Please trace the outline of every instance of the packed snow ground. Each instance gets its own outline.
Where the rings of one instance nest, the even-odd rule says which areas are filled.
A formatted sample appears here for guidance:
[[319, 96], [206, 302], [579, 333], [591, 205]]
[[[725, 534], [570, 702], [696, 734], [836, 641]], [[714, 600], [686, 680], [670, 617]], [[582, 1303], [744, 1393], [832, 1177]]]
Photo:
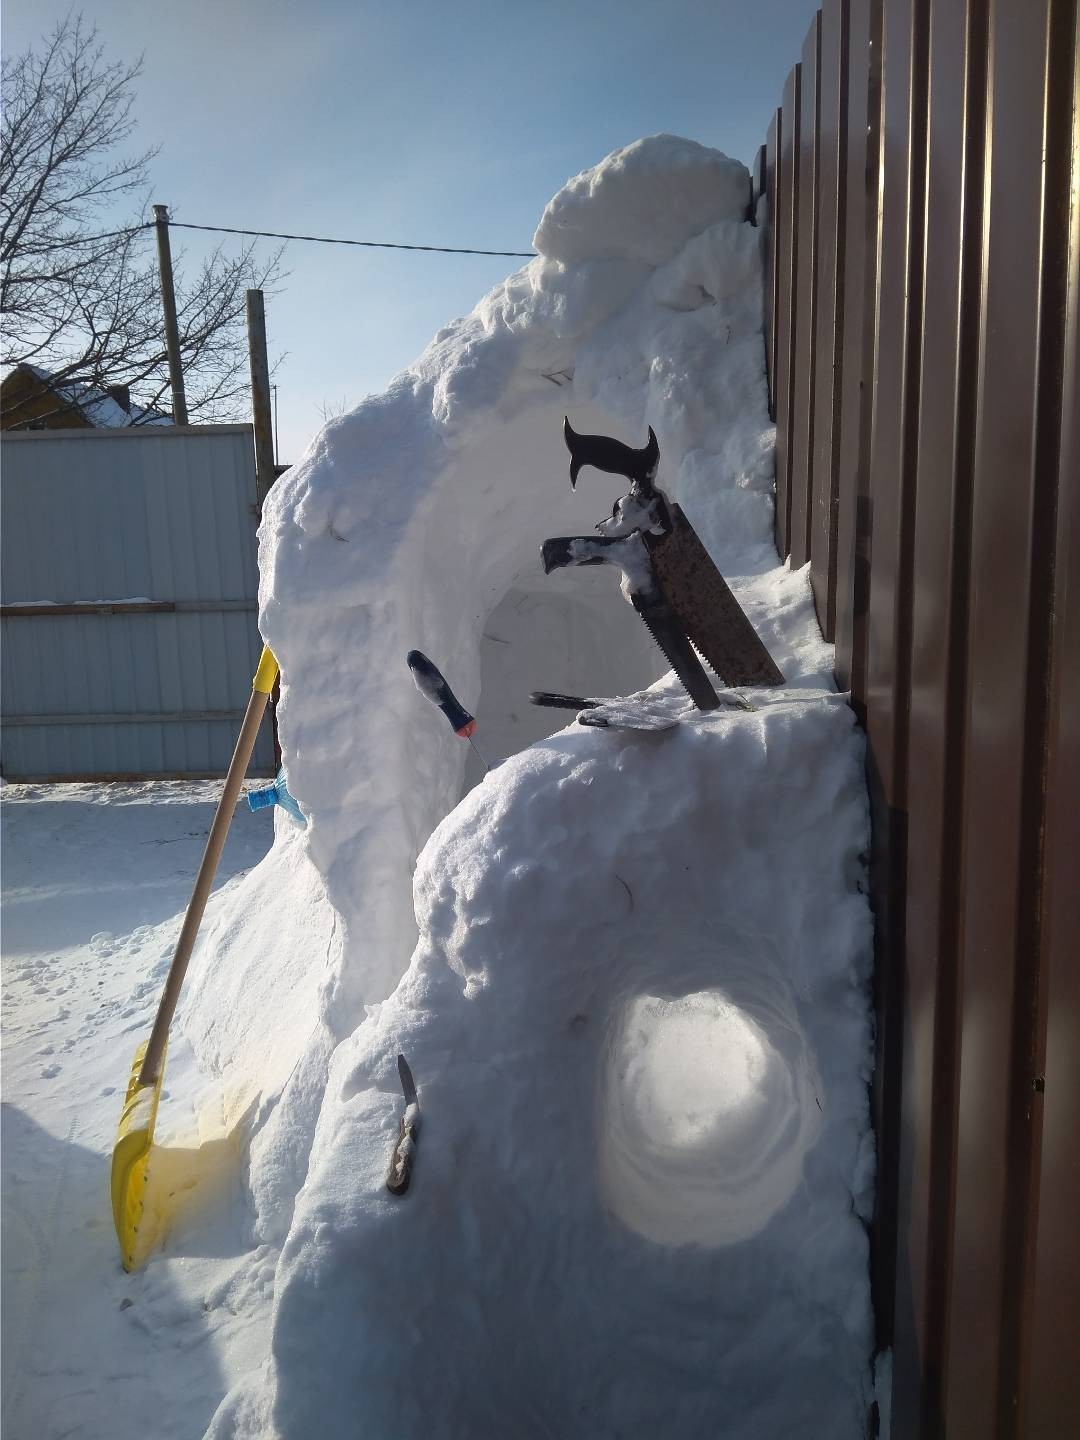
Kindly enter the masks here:
[[[270, 495], [260, 536], [261, 627], [283, 666], [280, 730], [292, 791], [310, 818], [303, 832], [282, 817], [272, 853], [224, 896], [194, 961], [180, 1023], [195, 1060], [190, 1085], [214, 1083], [221, 1128], [240, 1146], [243, 1204], [209, 1206], [189, 1234], [232, 1220], [246, 1248], [231, 1308], [258, 1317], [246, 1352], [217, 1332], [228, 1369], [209, 1435], [294, 1440], [328, 1429], [380, 1439], [470, 1435], [650, 1437], [683, 1428], [751, 1440], [862, 1437], [870, 1393], [871, 1326], [864, 1226], [874, 1182], [868, 1108], [870, 919], [862, 887], [867, 827], [860, 738], [833, 681], [804, 575], [779, 565], [772, 544], [773, 431], [766, 410], [758, 232], [748, 219], [749, 176], [741, 165], [689, 141], [653, 136], [572, 180], [544, 211], [534, 260], [442, 332], [408, 372], [323, 431]], [[625, 485], [587, 470], [571, 495], [560, 427], [564, 410], [576, 426], [643, 444], [650, 423], [661, 440], [660, 485], [683, 504], [789, 681], [782, 691], [753, 693], [756, 710], [693, 714], [665, 734], [627, 737], [588, 731], [527, 707], [529, 688], [626, 694], [657, 679], [664, 665], [606, 569], [540, 573], [538, 547], [547, 535], [587, 533]], [[434, 657], [480, 722], [477, 740], [497, 767], [486, 777], [413, 687], [403, 656], [415, 645]], [[413, 1064], [424, 1122], [413, 1187], [402, 1201], [383, 1188], [402, 1101], [394, 1063], [400, 1050]], [[184, 1242], [173, 1233], [123, 1294], [152, 1296]]]
[[[232, 1377], [260, 1361], [266, 1350], [273, 1269], [269, 1251], [247, 1244], [239, 1145], [226, 1129], [221, 1085], [198, 1071], [179, 1027], [171, 1041], [158, 1131], [181, 1184], [200, 1182], [186, 1194], [166, 1251], [142, 1275], [126, 1276], [119, 1267], [109, 1204], [109, 1163], [126, 1076], [136, 1044], [147, 1037], [221, 786], [195, 782], [121, 785], [4, 786], [0, 803], [3, 893], [2, 1320], [2, 1426], [5, 1436], [141, 1438], [151, 1416], [156, 1435], [183, 1440], [201, 1435]], [[238, 876], [265, 856], [274, 832], [270, 818], [250, 813], [238, 808], [208, 912], [209, 928], [234, 893]]]

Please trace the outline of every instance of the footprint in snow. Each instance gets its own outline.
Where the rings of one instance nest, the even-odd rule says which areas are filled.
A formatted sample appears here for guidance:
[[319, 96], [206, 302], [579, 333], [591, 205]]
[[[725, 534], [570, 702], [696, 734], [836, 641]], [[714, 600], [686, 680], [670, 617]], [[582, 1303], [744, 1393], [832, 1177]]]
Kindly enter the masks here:
[[61, 1073], [62, 1068], [59, 1064], [55, 1063], [42, 1069], [40, 1073], [41, 1078], [46, 1079], [50, 1079], [54, 1078]]

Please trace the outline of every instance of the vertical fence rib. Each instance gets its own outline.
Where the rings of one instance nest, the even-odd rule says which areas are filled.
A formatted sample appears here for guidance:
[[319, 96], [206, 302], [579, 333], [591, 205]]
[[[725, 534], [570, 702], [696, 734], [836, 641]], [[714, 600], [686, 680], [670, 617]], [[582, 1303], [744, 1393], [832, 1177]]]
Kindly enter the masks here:
[[751, 176], [750, 222], [757, 224], [758, 204], [765, 193], [766, 177], [766, 145], [760, 145], [754, 159]]
[[797, 162], [799, 171], [797, 280], [796, 295], [798, 312], [795, 334], [791, 451], [789, 548], [793, 567], [802, 566], [810, 557], [810, 495], [813, 483], [814, 437], [814, 395], [816, 366], [815, 321], [817, 284], [816, 247], [819, 202], [817, 157], [818, 151], [821, 44], [821, 12], [815, 14], [802, 49], [801, 121]]
[[872, 824], [871, 891], [875, 914], [877, 1041], [874, 1106], [879, 1158], [879, 1179], [874, 1231], [874, 1287], [879, 1323], [891, 1337], [894, 1317], [905, 930], [904, 887], [907, 847], [907, 720], [909, 703], [915, 448], [918, 402], [925, 156], [926, 0], [891, 0], [884, 8], [882, 33], [881, 192], [876, 297], [876, 345], [870, 462], [871, 567], [867, 624], [866, 693], [868, 780]]
[[1071, 213], [1064, 217], [1067, 242], [1061, 437], [1058, 464], [1058, 496], [1046, 781], [1045, 860], [1041, 900], [1044, 964], [1037, 1073], [1043, 1087], [1032, 1100], [1043, 1109], [1038, 1169], [1038, 1227], [1032, 1255], [1032, 1323], [1027, 1349], [1027, 1434], [1030, 1440], [1053, 1440], [1057, 1435], [1080, 1433], [1080, 1377], [1076, 1363], [1076, 1337], [1080, 1330], [1080, 1250], [1075, 1235], [1080, 1209], [1080, 1166], [1077, 1162], [1077, 1137], [1080, 1132], [1080, 967], [1076, 963], [1077, 936], [1080, 932], [1080, 892], [1076, 872], [1080, 843], [1080, 557], [1080, 107], [1080, 14], [1072, 3], [1072, 36], [1059, 36], [1061, 63], [1071, 64], [1074, 86], [1072, 101], [1061, 106], [1055, 119], [1069, 152]]
[[844, 254], [847, 171], [849, 0], [825, 0], [821, 13], [818, 172], [819, 209], [816, 245], [815, 340], [812, 485], [809, 524], [810, 576], [817, 614], [825, 639], [835, 639], [837, 555], [839, 428], [843, 370]]
[[924, 279], [913, 555], [913, 592], [909, 737], [908, 820], [910, 835], [906, 879], [906, 955], [898, 1235], [898, 1325], [893, 1355], [898, 1373], [893, 1420], [900, 1435], [942, 1433], [948, 1260], [952, 1236], [952, 1159], [955, 1145], [957, 933], [966, 691], [966, 629], [972, 486], [971, 424], [975, 405], [982, 220], [981, 195], [985, 130], [985, 0], [969, 0], [965, 5], [930, 6], [926, 211], [922, 238]]
[[776, 400], [777, 422], [776, 457], [776, 508], [775, 521], [777, 550], [782, 559], [789, 554], [792, 465], [792, 413], [795, 351], [797, 336], [797, 307], [799, 212], [799, 156], [801, 124], [801, 65], [796, 64], [786, 80], [782, 106], [783, 122], [779, 139], [779, 193], [777, 209], [777, 250], [778, 262], [776, 348]]
[[1045, 459], [1046, 386], [1055, 340], [1045, 334], [1042, 199], [1050, 154], [1044, 155], [1044, 102], [1051, 0], [1029, 0], [1023, 7], [997, 0], [990, 7], [988, 105], [990, 134], [985, 193], [983, 312], [972, 524], [969, 642], [969, 706], [965, 780], [956, 1203], [950, 1284], [946, 1425], [1003, 1439], [1021, 1434], [1019, 1382], [1024, 1319], [1025, 1258], [1037, 1113], [1034, 1098], [1034, 1031], [1040, 960], [1035, 908], [1040, 860], [1042, 758], [1046, 718], [1044, 647], [1052, 571], [1053, 498], [1056, 475]]
[[777, 108], [768, 128], [766, 149], [765, 172], [767, 226], [764, 244], [764, 321], [769, 414], [774, 423], [777, 415], [776, 400], [776, 371], [779, 269], [777, 250], [779, 187], [778, 183], [779, 149], [782, 135], [783, 109]]
[[856, 0], [850, 12], [847, 143], [845, 200], [843, 352], [837, 462], [837, 565], [835, 635], [835, 658], [838, 687], [850, 691], [855, 712], [865, 721], [865, 643], [869, 582], [869, 460], [875, 352], [877, 238], [878, 234], [882, 0]]
[[[1009, 1121], [1010, 1183], [1007, 1196], [1002, 1383], [999, 1403], [1015, 1406], [1017, 1434], [1027, 1434], [1036, 1243], [1045, 1085], [1048, 947], [1045, 907], [1049, 894], [1048, 874], [1056, 856], [1047, 847], [1046, 825], [1059, 667], [1055, 653], [1057, 614], [1063, 606], [1067, 576], [1058, 570], [1059, 514], [1066, 506], [1066, 473], [1060, 467], [1063, 440], [1070, 260], [1069, 225], [1074, 90], [1076, 83], [1076, 0], [1050, 0], [1044, 52], [1037, 367], [1033, 400], [1035, 425], [1027, 650], [1027, 680], [1018, 893], [1017, 966], [1013, 1024], [1014, 1057]], [[1065, 1421], [1059, 1404], [1058, 1423]]]

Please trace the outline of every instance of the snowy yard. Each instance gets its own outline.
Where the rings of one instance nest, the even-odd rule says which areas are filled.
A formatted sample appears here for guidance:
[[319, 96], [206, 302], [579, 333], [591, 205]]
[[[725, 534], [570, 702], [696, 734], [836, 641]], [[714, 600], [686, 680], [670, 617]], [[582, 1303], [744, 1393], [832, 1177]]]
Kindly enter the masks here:
[[[3, 1428], [6, 1436], [144, 1437], [149, 1416], [161, 1437], [199, 1437], [233, 1374], [265, 1350], [269, 1270], [260, 1251], [244, 1251], [237, 1152], [222, 1144], [221, 1098], [197, 1075], [178, 1029], [173, 1035], [158, 1133], [187, 1179], [201, 1175], [162, 1254], [144, 1275], [129, 1277], [120, 1268], [109, 1205], [108, 1168], [124, 1086], [136, 1043], [147, 1036], [220, 788], [213, 782], [3, 787]], [[218, 895], [269, 849], [274, 822], [239, 806], [219, 872]]]

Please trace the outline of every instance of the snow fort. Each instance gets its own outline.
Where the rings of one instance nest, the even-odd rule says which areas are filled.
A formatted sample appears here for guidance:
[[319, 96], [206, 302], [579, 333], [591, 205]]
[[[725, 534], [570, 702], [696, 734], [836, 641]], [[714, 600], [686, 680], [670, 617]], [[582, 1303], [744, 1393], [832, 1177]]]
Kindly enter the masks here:
[[[198, 954], [182, 1022], [195, 1051], [250, 1119], [246, 1157], [252, 1243], [276, 1257], [272, 1354], [223, 1398], [209, 1434], [298, 1440], [319, 1430], [389, 1440], [477, 1437], [863, 1437], [871, 1400], [872, 1331], [866, 1227], [872, 1201], [870, 915], [863, 888], [868, 825], [860, 738], [814, 618], [806, 573], [779, 563], [773, 544], [774, 434], [767, 412], [759, 248], [745, 167], [695, 142], [659, 135], [628, 146], [567, 183], [542, 213], [532, 260], [446, 328], [389, 388], [326, 426], [269, 496], [260, 533], [261, 629], [283, 668], [279, 728], [289, 783], [307, 827], [279, 814], [274, 849], [248, 876]], [[527, 703], [534, 687], [584, 694], [680, 693], [609, 568], [541, 573], [540, 542], [587, 529], [626, 485], [593, 469], [570, 491], [562, 415], [579, 431], [661, 442], [660, 486], [682, 506], [785, 676], [784, 687], [745, 691], [753, 709], [680, 710], [680, 724], [657, 734], [590, 729]], [[472, 713], [489, 773], [416, 692], [404, 656], [416, 646], [435, 658]], [[408, 1057], [423, 1120], [409, 1193], [396, 1199], [385, 1183], [403, 1109], [396, 1057]]]

